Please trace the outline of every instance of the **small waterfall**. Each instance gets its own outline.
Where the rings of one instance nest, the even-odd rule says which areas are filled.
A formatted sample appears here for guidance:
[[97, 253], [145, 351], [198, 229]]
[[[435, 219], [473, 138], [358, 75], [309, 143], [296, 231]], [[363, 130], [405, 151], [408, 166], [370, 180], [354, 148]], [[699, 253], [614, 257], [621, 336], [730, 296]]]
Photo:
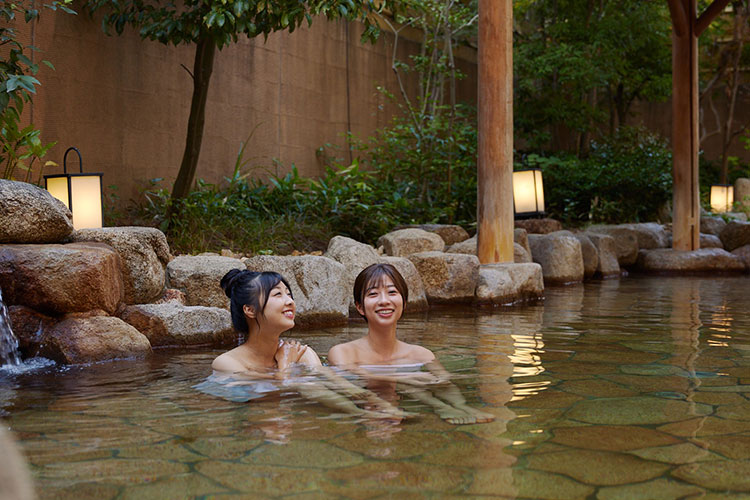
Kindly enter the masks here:
[[12, 331], [8, 314], [7, 308], [2, 300], [2, 292], [0, 289], [0, 366], [16, 366], [20, 364], [20, 356], [18, 350], [18, 340]]

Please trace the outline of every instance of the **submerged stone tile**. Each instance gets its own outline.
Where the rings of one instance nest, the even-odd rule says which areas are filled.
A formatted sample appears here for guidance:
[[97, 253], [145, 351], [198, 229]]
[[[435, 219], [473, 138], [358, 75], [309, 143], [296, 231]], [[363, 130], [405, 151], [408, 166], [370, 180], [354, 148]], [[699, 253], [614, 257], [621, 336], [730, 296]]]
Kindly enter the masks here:
[[193, 498], [208, 495], [217, 494], [224, 498], [223, 494], [228, 493], [231, 491], [225, 487], [218, 485], [209, 479], [197, 474], [192, 473], [188, 474], [180, 474], [161, 479], [154, 482], [129, 488], [127, 488], [117, 500], [159, 500], [173, 498]]
[[139, 446], [124, 447], [119, 449], [117, 455], [118, 458], [156, 459], [171, 460], [185, 462], [194, 461], [202, 459], [203, 457], [193, 452], [187, 448], [177, 440], [170, 440], [169, 442]]
[[507, 498], [531, 498], [543, 500], [561, 500], [577, 498], [586, 498], [593, 493], [594, 488], [579, 483], [569, 478], [555, 474], [531, 470], [515, 469], [511, 473], [504, 471], [483, 470], [475, 472], [472, 483], [466, 493], [484, 495], [495, 495]]
[[567, 408], [579, 401], [584, 400], [580, 396], [553, 389], [548, 389], [527, 397], [519, 401], [513, 402], [508, 406], [512, 409], [516, 407], [525, 408]]
[[663, 356], [656, 354], [649, 354], [628, 348], [626, 349], [610, 348], [612, 349], [583, 352], [576, 353], [575, 360], [581, 362], [591, 362], [610, 363], [616, 366], [620, 364], [640, 364], [651, 363], [660, 360]]
[[440, 492], [451, 491], [459, 487], [463, 483], [463, 479], [466, 469], [459, 468], [460, 463], [450, 467], [434, 466], [424, 464], [404, 462], [370, 462], [352, 467], [332, 470], [326, 474], [327, 478], [341, 486], [349, 487], [354, 486], [361, 489], [378, 490], [382, 493], [388, 493], [392, 495], [400, 495], [403, 491], [426, 492]]
[[613, 382], [632, 389], [637, 392], [656, 392], [669, 391], [685, 393], [688, 391], [691, 385], [687, 378], [675, 376], [651, 376], [629, 375], [605, 375], [602, 377]]
[[712, 451], [730, 459], [741, 460], [746, 460], [750, 459], [750, 434], [746, 433], [741, 435], [711, 436], [701, 438], [701, 443], [705, 444]]
[[720, 460], [718, 461], [706, 462], [684, 465], [679, 467], [671, 473], [678, 478], [691, 483], [716, 490], [750, 492], [750, 462], [742, 461], [734, 461]]
[[695, 404], [679, 400], [662, 399], [653, 397], [636, 397], [634, 398], [614, 398], [587, 400], [577, 403], [568, 413], [568, 417], [590, 423], [597, 424], [626, 425], [644, 425], [665, 423], [686, 420], [696, 415], [705, 415], [711, 413], [712, 409], [709, 405]]
[[653, 447], [636, 450], [629, 452], [646, 460], [662, 462], [677, 465], [692, 463], [700, 461], [716, 460], [721, 458], [708, 450], [692, 443], [687, 442], [668, 446]]
[[631, 375], [639, 375], [662, 376], [676, 375], [687, 376], [688, 372], [681, 368], [673, 365], [658, 363], [652, 363], [648, 364], [641, 364], [621, 365], [619, 368], [620, 372]]
[[337, 468], [350, 466], [358, 464], [364, 460], [362, 456], [329, 444], [316, 441], [294, 440], [281, 446], [270, 444], [259, 447], [243, 458], [241, 462], [266, 465], [279, 465], [287, 467], [318, 468]]
[[746, 401], [736, 405], [723, 405], [718, 408], [715, 414], [717, 417], [735, 420], [750, 422], [750, 401]]
[[590, 485], [609, 485], [626, 484], [648, 480], [659, 476], [669, 469], [668, 465], [645, 461], [627, 454], [588, 450], [573, 450], [564, 452], [528, 456], [529, 468], [562, 474], [573, 478], [582, 483]]
[[317, 470], [244, 464], [235, 462], [211, 461], [204, 461], [195, 465], [196, 471], [232, 491], [243, 493], [236, 498], [255, 498], [250, 495], [270, 495], [277, 496], [295, 494], [313, 491], [319, 491], [319, 484], [322, 478], [321, 472]]
[[196, 439], [187, 445], [190, 449], [202, 455], [215, 459], [220, 459], [233, 460], [241, 457], [247, 454], [255, 448], [263, 444], [264, 439], [243, 438], [241, 439], [235, 436], [221, 436], [219, 437], [209, 437]]
[[399, 432], [391, 433], [386, 439], [377, 439], [378, 433], [363, 431], [347, 435], [327, 441], [331, 444], [346, 450], [374, 458], [394, 460], [418, 456], [422, 454], [443, 448], [455, 438], [453, 433], [415, 432]]
[[86, 499], [109, 500], [115, 499], [120, 492], [120, 488], [111, 485], [87, 482], [76, 483], [71, 485], [70, 481], [59, 481], [35, 480], [35, 489], [39, 500], [77, 500]]
[[112, 455], [112, 449], [84, 448], [77, 446], [71, 446], [71, 443], [48, 439], [32, 439], [18, 442], [24, 455], [30, 464], [38, 466], [61, 462], [83, 461], [88, 460], [110, 458]]
[[[678, 498], [684, 498], [695, 495], [699, 495], [705, 492], [703, 488], [663, 478], [659, 478], [652, 481], [630, 485], [611, 487], [605, 487], [600, 489], [597, 494], [597, 499], [604, 500], [672, 500]], [[705, 499], [702, 495], [700, 498]]]
[[617, 451], [624, 451], [653, 446], [660, 446], [676, 444], [681, 441], [668, 434], [656, 431], [648, 428], [637, 426], [591, 425], [592, 426], [554, 428], [552, 432], [554, 436], [551, 441], [569, 446], [594, 450]]
[[717, 406], [724, 405], [730, 405], [741, 404], [747, 401], [744, 397], [737, 393], [713, 392], [705, 391], [701, 391], [693, 394], [692, 398], [694, 402], [709, 404]]
[[469, 467], [473, 469], [492, 469], [496, 471], [510, 467], [516, 462], [516, 458], [505, 452], [505, 448], [508, 443], [497, 443], [476, 439], [464, 439], [448, 445], [441, 449], [426, 453], [420, 458], [422, 463], [445, 465], [449, 466], [459, 464], [463, 467]]
[[35, 476], [47, 479], [65, 480], [71, 482], [100, 482], [117, 485], [130, 485], [150, 482], [161, 476], [170, 476], [176, 474], [188, 472], [189, 466], [164, 460], [144, 459], [127, 459], [111, 458], [106, 459], [77, 462], [49, 464], [35, 470]]
[[714, 417], [700, 417], [658, 427], [658, 430], [677, 436], [696, 437], [734, 434], [750, 430], [750, 422], [728, 420]]
[[561, 390], [582, 396], [605, 397], [621, 397], [634, 396], [638, 394], [637, 392], [609, 381], [598, 379], [587, 379], [585, 380], [578, 380], [565, 382], [559, 386]]

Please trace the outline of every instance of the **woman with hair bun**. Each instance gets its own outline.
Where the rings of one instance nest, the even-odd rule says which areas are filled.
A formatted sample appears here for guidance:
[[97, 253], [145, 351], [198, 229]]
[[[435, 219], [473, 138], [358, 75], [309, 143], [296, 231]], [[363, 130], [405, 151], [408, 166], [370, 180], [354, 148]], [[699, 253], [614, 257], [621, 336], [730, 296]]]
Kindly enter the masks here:
[[[296, 309], [290, 286], [283, 276], [274, 272], [259, 272], [235, 269], [228, 272], [219, 283], [230, 300], [230, 310], [234, 329], [248, 336], [243, 344], [217, 357], [212, 364], [215, 375], [230, 379], [232, 385], [251, 384], [260, 380], [273, 378], [283, 380], [286, 387], [291, 386], [304, 396], [349, 414], [383, 418], [402, 417], [406, 415], [368, 390], [354, 385], [323, 366], [314, 350], [294, 340], [280, 340], [281, 334], [293, 327]], [[294, 377], [289, 372], [290, 367], [296, 363], [307, 367], [320, 377]], [[362, 409], [357, 406], [353, 400], [373, 405], [376, 411]]]

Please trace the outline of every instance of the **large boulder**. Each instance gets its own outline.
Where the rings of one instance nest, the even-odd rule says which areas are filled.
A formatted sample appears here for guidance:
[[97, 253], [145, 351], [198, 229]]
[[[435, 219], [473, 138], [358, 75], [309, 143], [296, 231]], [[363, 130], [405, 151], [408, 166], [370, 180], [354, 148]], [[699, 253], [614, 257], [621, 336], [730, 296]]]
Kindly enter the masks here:
[[55, 324], [49, 331], [45, 332], [43, 345], [40, 350], [40, 355], [64, 364], [78, 364], [125, 358], [143, 358], [151, 354], [151, 347], [147, 338], [133, 327], [116, 317], [104, 316], [93, 316], [89, 317], [69, 317]]
[[514, 258], [513, 263], [529, 263], [533, 262], [531, 256], [530, 251], [527, 251], [525, 247], [518, 243], [514, 242]]
[[718, 236], [726, 225], [726, 221], [722, 217], [714, 216], [710, 216], [704, 215], [700, 217], [700, 232], [703, 233]]
[[[531, 257], [531, 251], [529, 246], [527, 233], [525, 229], [517, 227], [514, 231], [514, 263], [525, 263], [532, 262]], [[477, 237], [476, 235], [468, 239], [450, 246], [444, 250], [448, 253], [459, 253], [477, 255]]]
[[152, 346], [186, 346], [203, 345], [222, 346], [236, 343], [238, 335], [233, 328], [229, 311], [222, 308], [199, 306], [185, 306], [176, 301], [170, 301], [159, 304], [145, 304], [126, 307], [120, 315], [121, 319], [135, 328], [147, 337]]
[[714, 272], [718, 271], [735, 272], [744, 271], [746, 266], [740, 257], [718, 248], [705, 248], [692, 251], [681, 251], [669, 249], [640, 250], [638, 259], [637, 268], [644, 271], [655, 272]]
[[297, 313], [295, 321], [299, 327], [312, 327], [345, 324], [348, 318], [350, 296], [352, 292], [348, 285], [345, 265], [327, 257], [307, 255], [301, 256], [274, 256], [258, 255], [244, 261], [248, 269], [259, 271], [274, 271], [280, 273], [290, 284], [296, 305]]
[[401, 229], [414, 228], [437, 234], [443, 239], [446, 245], [450, 245], [461, 242], [469, 238], [468, 232], [462, 227], [457, 225], [441, 224], [413, 224], [399, 227], [396, 229]]
[[735, 249], [730, 253], [740, 258], [744, 262], [747, 269], [750, 270], [750, 245], [746, 245]]
[[734, 249], [750, 244], [750, 222], [730, 221], [721, 232], [719, 236], [725, 249], [731, 252]]
[[516, 227], [514, 230], [514, 242], [520, 244], [526, 251], [531, 256], [531, 252], [530, 247], [528, 241], [528, 232], [524, 228], [520, 228]]
[[750, 178], [739, 178], [735, 180], [734, 189], [734, 200], [746, 209], [750, 208]]
[[405, 279], [409, 290], [409, 298], [405, 308], [411, 312], [425, 310], [428, 306], [423, 284], [420, 276], [413, 264], [408, 259], [401, 257], [382, 256], [371, 246], [343, 236], [335, 236], [329, 242], [328, 248], [324, 256], [332, 259], [344, 265], [347, 283], [346, 288], [350, 302], [349, 307], [350, 313], [356, 314], [353, 296], [353, 288], [356, 277], [367, 266], [378, 263], [391, 263]]
[[[414, 312], [427, 310], [429, 306], [423, 281], [420, 274], [412, 261], [405, 257], [400, 257], [382, 256], [379, 262], [393, 265], [399, 272], [407, 283], [409, 293], [409, 297], [404, 309], [408, 312]], [[353, 304], [353, 295], [352, 297], [352, 306]]]
[[129, 304], [148, 303], [162, 296], [165, 284], [165, 269], [170, 259], [170, 252], [166, 237], [159, 229], [147, 227], [109, 227], [96, 229], [84, 229], [76, 231], [72, 237], [73, 241], [80, 242], [91, 241], [105, 243], [119, 253], [124, 286], [124, 303]]
[[73, 232], [72, 215], [70, 211], [66, 206], [47, 191], [29, 183], [0, 179], [0, 243], [58, 243], [63, 241]]
[[43, 341], [44, 332], [50, 329], [58, 320], [52, 317], [45, 315], [25, 306], [19, 305], [15, 305], [8, 308], [8, 313], [12, 330], [19, 343], [19, 349], [24, 358], [32, 357], [36, 356]]
[[408, 255], [408, 259], [414, 264], [423, 281], [428, 302], [433, 303], [447, 303], [468, 302], [473, 300], [477, 283], [479, 270], [479, 260], [475, 255], [448, 253], [433, 251]]
[[596, 274], [604, 278], [616, 276], [620, 275], [621, 271], [617, 257], [617, 251], [614, 238], [606, 234], [594, 233], [585, 233], [597, 249], [598, 253], [598, 262], [596, 270]]
[[614, 239], [619, 266], [629, 266], [635, 264], [638, 258], [638, 236], [634, 229], [626, 225], [593, 225], [586, 230], [590, 232], [609, 235]]
[[445, 247], [445, 243], [442, 237], [437, 234], [420, 229], [412, 228], [396, 230], [381, 236], [377, 241], [377, 245], [383, 248], [387, 255], [401, 257], [405, 257], [415, 253], [434, 251], [443, 251]]
[[580, 241], [584, 270], [584, 277], [588, 279], [594, 276], [599, 266], [599, 252], [597, 247], [587, 235], [583, 233], [574, 233], [573, 236]]
[[27, 464], [23, 455], [16, 444], [10, 433], [6, 430], [6, 426], [0, 426], [0, 456], [2, 456], [2, 467], [0, 467], [0, 500], [33, 500], [37, 498], [34, 491], [33, 485]]
[[[167, 278], [169, 287], [184, 292], [187, 305], [200, 305], [210, 307], [216, 307], [229, 308], [229, 300], [220, 286], [220, 282], [223, 276], [232, 269], [245, 270], [246, 266], [241, 260], [228, 257], [214, 256], [179, 256], [170, 261], [167, 267]], [[260, 271], [265, 269], [256, 269]]]
[[718, 236], [711, 234], [700, 233], [699, 238], [699, 248], [723, 248], [723, 244]]
[[548, 234], [557, 231], [562, 230], [562, 224], [557, 220], [549, 218], [544, 218], [540, 219], [519, 219], [514, 221], [515, 228], [523, 228], [530, 234]]
[[84, 312], [100, 308], [110, 314], [115, 312], [123, 297], [123, 283], [120, 270], [121, 266], [118, 254], [109, 246], [98, 243], [73, 243], [62, 245], [58, 244], [42, 245], [0, 245], [0, 287], [3, 291], [4, 302], [8, 305], [25, 305], [40, 312], [55, 315], [71, 312]]
[[663, 225], [652, 222], [650, 223], [635, 223], [623, 225], [635, 231], [638, 244], [638, 248], [643, 249], [666, 248], [669, 244], [668, 234]]
[[521, 301], [536, 299], [543, 296], [544, 288], [542, 269], [540, 265], [536, 263], [513, 264], [509, 263], [480, 264], [478, 282], [475, 294], [478, 303], [511, 304]]
[[532, 252], [533, 260], [541, 265], [545, 282], [563, 284], [561, 283], [581, 282], [584, 278], [584, 267], [580, 241], [568, 231], [558, 231], [544, 235], [529, 234], [529, 242]]

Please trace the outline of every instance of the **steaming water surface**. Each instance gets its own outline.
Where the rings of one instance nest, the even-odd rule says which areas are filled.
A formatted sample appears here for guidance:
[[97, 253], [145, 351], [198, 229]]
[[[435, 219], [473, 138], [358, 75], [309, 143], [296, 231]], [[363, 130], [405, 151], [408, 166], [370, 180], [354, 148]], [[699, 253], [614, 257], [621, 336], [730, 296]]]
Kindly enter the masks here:
[[[202, 393], [194, 388], [210, 375], [210, 362], [220, 351], [159, 351], [148, 361], [124, 361], [81, 367], [45, 367], [20, 373], [0, 372], [0, 412], [29, 461], [39, 498], [272, 498], [484, 497], [517, 498], [742, 498], [750, 492], [750, 314], [747, 297], [750, 277], [691, 278], [635, 277], [546, 290], [546, 301], [533, 306], [479, 310], [437, 310], [401, 320], [400, 338], [432, 348], [470, 404], [496, 416], [493, 423], [455, 426], [444, 422], [423, 404], [403, 395], [399, 405], [418, 416], [402, 423], [341, 417], [289, 390], [241, 404]], [[323, 354], [334, 344], [356, 338], [365, 332], [364, 322], [345, 327], [292, 334]]]

